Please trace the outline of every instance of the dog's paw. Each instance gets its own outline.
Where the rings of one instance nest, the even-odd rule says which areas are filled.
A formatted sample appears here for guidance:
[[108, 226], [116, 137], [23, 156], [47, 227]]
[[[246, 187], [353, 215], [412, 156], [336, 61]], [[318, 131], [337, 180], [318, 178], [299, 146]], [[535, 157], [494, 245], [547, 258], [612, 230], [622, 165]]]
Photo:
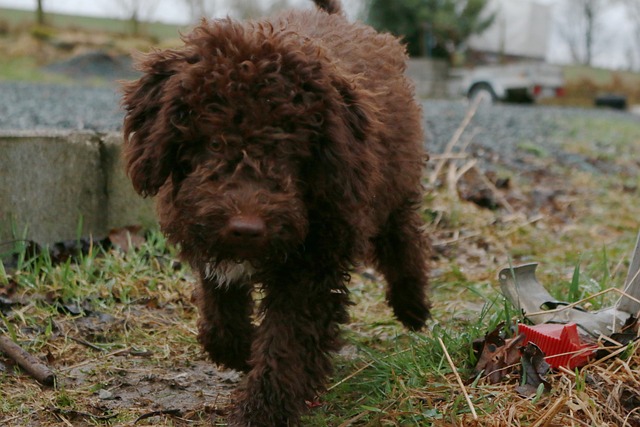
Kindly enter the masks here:
[[410, 330], [415, 331], [422, 330], [430, 317], [430, 306], [426, 301], [416, 300], [411, 301], [404, 301], [403, 304], [398, 305], [392, 304], [396, 318], [406, 327]]
[[227, 421], [229, 427], [294, 427], [299, 425], [295, 420], [279, 419], [273, 419], [263, 412], [262, 414], [253, 412], [251, 413], [247, 413], [241, 410], [237, 410], [229, 416]]

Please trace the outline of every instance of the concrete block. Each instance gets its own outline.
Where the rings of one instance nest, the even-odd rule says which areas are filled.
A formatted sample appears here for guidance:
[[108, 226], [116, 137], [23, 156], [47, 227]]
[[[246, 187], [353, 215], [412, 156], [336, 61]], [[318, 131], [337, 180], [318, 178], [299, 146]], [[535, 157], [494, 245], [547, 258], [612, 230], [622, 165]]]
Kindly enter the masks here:
[[131, 183], [125, 173], [121, 158], [122, 135], [118, 133], [110, 133], [103, 138], [103, 163], [107, 180], [108, 215], [106, 220], [108, 228], [122, 227], [128, 225], [141, 225], [146, 228], [156, 227], [156, 220], [153, 199], [144, 199], [135, 192]]
[[121, 138], [116, 134], [104, 136], [92, 133], [39, 132], [0, 134], [0, 242], [7, 242], [15, 237], [31, 239], [43, 244], [89, 236], [103, 237], [110, 228], [135, 224], [153, 226], [155, 219], [151, 201], [141, 199], [133, 190], [125, 175], [120, 162]]
[[0, 235], [3, 241], [11, 238], [10, 228], [16, 230], [19, 238], [23, 236], [40, 242], [46, 242], [75, 238], [80, 234], [103, 231], [106, 203], [105, 180], [101, 169], [99, 139], [93, 134], [61, 134], [53, 135], [6, 135], [0, 137], [0, 221], [2, 228]]

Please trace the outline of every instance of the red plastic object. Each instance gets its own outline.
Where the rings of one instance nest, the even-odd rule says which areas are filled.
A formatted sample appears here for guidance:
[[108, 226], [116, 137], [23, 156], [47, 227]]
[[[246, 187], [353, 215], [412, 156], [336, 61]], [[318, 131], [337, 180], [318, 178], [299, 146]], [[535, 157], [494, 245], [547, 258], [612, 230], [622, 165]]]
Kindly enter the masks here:
[[525, 334], [525, 339], [523, 345], [531, 342], [538, 346], [545, 354], [545, 361], [555, 368], [563, 367], [571, 369], [585, 365], [593, 354], [594, 350], [597, 346], [591, 344], [581, 343], [576, 323], [569, 323], [567, 324], [543, 324], [531, 326], [520, 324], [518, 326], [518, 331]]

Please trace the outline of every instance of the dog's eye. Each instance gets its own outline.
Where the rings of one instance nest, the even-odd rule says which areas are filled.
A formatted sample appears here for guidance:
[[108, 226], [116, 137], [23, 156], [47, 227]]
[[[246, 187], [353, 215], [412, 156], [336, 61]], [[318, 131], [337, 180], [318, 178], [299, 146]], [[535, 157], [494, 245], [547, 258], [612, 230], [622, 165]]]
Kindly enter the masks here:
[[202, 60], [202, 57], [199, 55], [193, 55], [185, 59], [188, 64], [194, 64]]
[[222, 141], [216, 138], [211, 138], [209, 145], [209, 147], [212, 151], [217, 152], [219, 152], [222, 148]]

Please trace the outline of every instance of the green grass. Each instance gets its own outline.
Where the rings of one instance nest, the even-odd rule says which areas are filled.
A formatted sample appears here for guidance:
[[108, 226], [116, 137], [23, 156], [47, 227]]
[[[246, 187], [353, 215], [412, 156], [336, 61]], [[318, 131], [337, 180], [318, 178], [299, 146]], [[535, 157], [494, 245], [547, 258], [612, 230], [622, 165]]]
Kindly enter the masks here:
[[[17, 269], [8, 273], [0, 270], [0, 291], [16, 287], [10, 298], [27, 302], [10, 310], [0, 318], [0, 328], [33, 354], [47, 355], [60, 378], [57, 388], [35, 392], [33, 380], [23, 374], [0, 374], [0, 420], [11, 420], [7, 425], [29, 425], [37, 418], [45, 425], [55, 425], [60, 414], [92, 413], [96, 416], [115, 415], [109, 424], [129, 423], [153, 408], [127, 403], [126, 407], [97, 413], [91, 408], [100, 390], [117, 392], [134, 372], [144, 372], [146, 377], [162, 378], [169, 371], [189, 372], [188, 365], [204, 358], [195, 339], [195, 312], [189, 300], [192, 279], [187, 268], [173, 269], [171, 261], [176, 255], [159, 233], [153, 233], [142, 248], [126, 253], [93, 251], [75, 261], [55, 265], [47, 254], [31, 259], [23, 255]], [[514, 309], [502, 299], [491, 282], [473, 278], [474, 273], [454, 258], [448, 261], [452, 270], [435, 274], [433, 286], [434, 319], [425, 333], [409, 333], [399, 327], [382, 301], [383, 284], [355, 274], [351, 289], [356, 305], [353, 309], [353, 322], [344, 329], [349, 351], [335, 360], [336, 371], [329, 383], [329, 391], [320, 397], [320, 406], [305, 417], [304, 426], [358, 425], [363, 426], [422, 426], [467, 425], [472, 422], [470, 411], [438, 339], [442, 340], [469, 392], [482, 425], [505, 425], [489, 421], [516, 405], [521, 409], [522, 425], [530, 425], [537, 415], [535, 402], [547, 402], [559, 393], [544, 394], [531, 402], [524, 401], [513, 392], [514, 381], [498, 385], [485, 384], [472, 372], [475, 361], [471, 343], [504, 321], [516, 320]], [[564, 249], [574, 260], [558, 261], [550, 269], [571, 271], [568, 297], [583, 297], [585, 281], [600, 280], [599, 288], [612, 283], [611, 270], [615, 264], [608, 249], [597, 247], [590, 250]], [[126, 322], [108, 321], [87, 330], [78, 328], [86, 318], [93, 318], [97, 312]], [[151, 357], [135, 362], [114, 355], [128, 349], [151, 353]], [[208, 425], [209, 413], [197, 411], [186, 415], [191, 421], [190, 425]], [[70, 365], [88, 365], [81, 381], [69, 382]], [[175, 419], [153, 420], [154, 425], [183, 425]], [[472, 218], [464, 216], [459, 226], [463, 229], [471, 224]], [[224, 414], [227, 404], [214, 403], [217, 412]], [[89, 342], [93, 348], [78, 345], [77, 338]], [[92, 314], [80, 314], [69, 311], [76, 308]], [[220, 401], [208, 391], [209, 401]], [[574, 273], [580, 265], [580, 275]]]
[[[29, 392], [32, 382], [27, 376], [0, 375], [0, 402], [0, 421], [22, 413], [27, 423], [34, 418], [25, 408], [52, 405], [57, 410], [88, 412], [92, 397], [100, 390], [113, 388], [112, 373], [118, 372], [125, 377], [129, 366], [106, 357], [97, 364], [89, 377], [72, 388], [65, 379], [65, 367], [95, 359], [95, 350], [79, 347], [73, 340], [80, 337], [108, 354], [131, 347], [148, 350], [154, 353], [186, 354], [201, 360], [193, 333], [195, 314], [185, 296], [190, 286], [187, 270], [170, 268], [173, 251], [168, 249], [162, 236], [155, 232], [142, 249], [125, 253], [95, 251], [77, 260], [55, 265], [47, 254], [31, 259], [22, 252], [17, 270], [0, 276], [0, 290], [17, 287], [11, 298], [31, 300], [27, 306], [12, 310], [2, 317], [0, 327], [33, 354], [49, 354], [62, 379], [57, 387], [39, 396]], [[381, 283], [354, 276], [353, 295], [357, 302], [368, 307], [367, 313], [356, 311], [354, 324], [347, 327], [346, 336], [355, 353], [353, 358], [337, 357], [337, 370], [327, 394], [321, 397], [322, 407], [312, 411], [304, 425], [333, 426], [357, 418], [360, 425], [383, 425], [394, 422], [425, 425], [429, 420], [441, 418], [455, 419], [467, 413], [469, 409], [456, 398], [459, 390], [446, 379], [451, 371], [436, 338], [442, 338], [465, 378], [472, 368], [471, 342], [505, 318], [500, 306], [482, 294], [488, 290], [484, 284], [459, 283], [486, 303], [478, 321], [440, 317], [432, 325], [432, 331], [425, 334], [408, 333], [398, 326], [382, 303]], [[72, 325], [91, 315], [69, 312], [75, 308], [91, 313], [104, 313], [118, 318], [130, 311], [137, 311], [151, 300], [160, 307], [172, 306], [178, 317], [165, 310], [157, 310], [145, 318], [128, 318], [126, 329], [116, 323], [93, 331], [90, 337], [74, 332]], [[162, 370], [181, 362], [168, 357], [148, 361], [151, 367], [136, 369]], [[118, 422], [129, 422], [139, 416], [139, 409], [118, 410]], [[433, 392], [454, 404], [435, 409], [430, 401]], [[53, 424], [47, 410], [38, 415]], [[168, 314], [172, 320], [171, 325], [161, 325]], [[182, 323], [185, 328], [175, 328], [176, 322]], [[151, 329], [145, 326], [148, 322], [155, 326]], [[206, 415], [195, 413], [195, 419]]]
[[360, 355], [356, 360], [340, 364], [334, 384], [323, 398], [327, 403], [309, 418], [309, 425], [336, 426], [349, 421], [357, 420], [356, 425], [430, 425], [436, 420], [459, 421], [469, 416], [469, 407], [458, 399], [460, 395], [459, 386], [451, 381], [451, 370], [438, 339], [443, 341], [452, 359], [456, 361], [456, 368], [465, 379], [473, 378], [474, 355], [471, 350], [473, 340], [483, 336], [488, 328], [493, 329], [505, 316], [504, 308], [492, 301], [484, 306], [475, 322], [444, 322], [436, 320], [427, 334], [408, 334], [396, 329], [387, 342], [362, 342], [362, 337], [350, 336], [350, 342], [359, 349]]
[[[91, 31], [101, 31], [119, 34], [130, 34], [133, 30], [130, 22], [126, 20], [96, 17], [80, 16], [52, 13], [46, 13], [46, 24], [58, 28], [74, 28], [83, 29]], [[172, 39], [178, 38], [180, 30], [184, 30], [187, 26], [182, 26], [157, 22], [142, 22], [140, 26], [141, 33], [155, 38], [159, 40]], [[2, 8], [0, 8], [0, 21], [4, 21], [8, 23], [10, 27], [16, 27], [33, 24], [35, 21], [35, 13], [30, 11]]]
[[[176, 363], [185, 359], [200, 357], [200, 353], [192, 331], [184, 328], [192, 327], [194, 310], [189, 301], [189, 285], [185, 278], [185, 271], [174, 269], [171, 264], [173, 254], [165, 246], [164, 239], [156, 233], [150, 237], [142, 249], [124, 254], [116, 252], [104, 253], [98, 249], [80, 257], [76, 262], [67, 261], [56, 265], [46, 253], [31, 259], [21, 253], [16, 271], [0, 273], [0, 291], [8, 293], [7, 298], [21, 301], [19, 310], [11, 310], [0, 318], [0, 331], [4, 331], [27, 350], [35, 354], [48, 354], [58, 373], [58, 385], [53, 389], [45, 389], [44, 393], [34, 394], [29, 391], [34, 384], [23, 376], [0, 372], [0, 402], [0, 420], [11, 419], [17, 414], [26, 414], [5, 425], [31, 425], [34, 416], [40, 418], [37, 408], [52, 407], [44, 412], [45, 425], [55, 425], [55, 411], [71, 409], [91, 412], [91, 401], [96, 391], [106, 384], [113, 385], [115, 375], [131, 369], [144, 370], [159, 366], [171, 359], [170, 354], [177, 351]], [[141, 364], [136, 361], [119, 360], [114, 356], [99, 356], [133, 349], [137, 352], [150, 352], [149, 359]], [[89, 362], [92, 368], [83, 374], [69, 375], [68, 367]], [[137, 416], [135, 409], [132, 413], [119, 413], [119, 419], [129, 422]], [[71, 377], [81, 378], [78, 382], [72, 382]], [[26, 408], [36, 409], [35, 413], [29, 412]]]
[[60, 75], [56, 75], [42, 71], [33, 57], [19, 57], [15, 58], [7, 58], [6, 60], [0, 61], [0, 75], [3, 80], [8, 80], [40, 82], [56, 82], [65, 83], [69, 82], [69, 79]]

